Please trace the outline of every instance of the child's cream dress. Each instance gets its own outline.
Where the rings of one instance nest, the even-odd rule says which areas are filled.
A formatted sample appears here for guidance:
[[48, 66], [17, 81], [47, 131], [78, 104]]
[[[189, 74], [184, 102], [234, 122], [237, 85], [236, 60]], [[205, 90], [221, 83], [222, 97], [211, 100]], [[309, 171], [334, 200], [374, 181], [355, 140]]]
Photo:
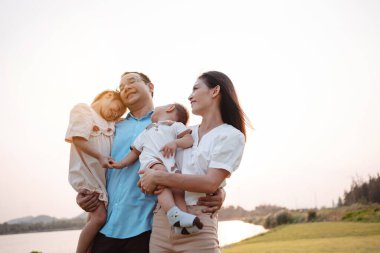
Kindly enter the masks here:
[[69, 181], [73, 188], [77, 191], [84, 189], [99, 193], [99, 199], [105, 202], [106, 207], [108, 202], [106, 187], [106, 169], [101, 167], [97, 159], [94, 158], [77, 149], [72, 143], [72, 137], [81, 137], [87, 140], [91, 146], [103, 155], [107, 157], [111, 156], [111, 149], [114, 131], [115, 131], [115, 122], [108, 122], [99, 115], [89, 106], [85, 104], [77, 104], [71, 111], [70, 116], [70, 120], [65, 139], [67, 142], [71, 143], [69, 174]]

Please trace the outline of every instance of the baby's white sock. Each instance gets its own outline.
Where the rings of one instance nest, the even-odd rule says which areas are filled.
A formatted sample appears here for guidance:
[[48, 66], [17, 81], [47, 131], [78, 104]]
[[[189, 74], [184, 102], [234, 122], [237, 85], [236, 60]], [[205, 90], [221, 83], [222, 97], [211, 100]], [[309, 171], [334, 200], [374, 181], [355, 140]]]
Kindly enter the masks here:
[[197, 217], [194, 215], [188, 213], [181, 210], [176, 206], [175, 206], [168, 210], [167, 215], [169, 222], [172, 226], [181, 227], [188, 227], [193, 226], [194, 221]]

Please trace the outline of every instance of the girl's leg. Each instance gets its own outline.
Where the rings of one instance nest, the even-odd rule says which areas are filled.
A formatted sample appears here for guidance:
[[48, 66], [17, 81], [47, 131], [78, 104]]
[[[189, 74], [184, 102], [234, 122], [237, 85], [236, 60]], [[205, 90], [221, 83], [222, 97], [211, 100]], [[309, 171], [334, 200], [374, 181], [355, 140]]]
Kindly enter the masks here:
[[88, 214], [88, 220], [80, 235], [77, 248], [76, 253], [87, 253], [91, 246], [93, 240], [100, 229], [104, 224], [106, 220], [106, 209], [104, 204], [101, 204], [95, 211]]

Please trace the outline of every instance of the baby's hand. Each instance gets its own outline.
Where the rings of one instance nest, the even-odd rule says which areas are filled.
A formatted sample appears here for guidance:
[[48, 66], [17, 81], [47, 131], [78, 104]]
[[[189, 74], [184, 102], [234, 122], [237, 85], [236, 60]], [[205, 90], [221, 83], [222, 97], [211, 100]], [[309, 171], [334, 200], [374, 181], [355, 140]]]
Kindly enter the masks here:
[[177, 145], [176, 141], [173, 141], [168, 143], [161, 149], [161, 153], [162, 153], [164, 157], [168, 158], [174, 155], [175, 155], [176, 150], [177, 146]]
[[98, 160], [102, 168], [108, 168], [112, 167], [110, 161], [111, 158], [109, 157], [101, 156]]
[[122, 169], [124, 167], [121, 162], [117, 162], [112, 159], [110, 159], [109, 162], [111, 166], [109, 166], [115, 169]]

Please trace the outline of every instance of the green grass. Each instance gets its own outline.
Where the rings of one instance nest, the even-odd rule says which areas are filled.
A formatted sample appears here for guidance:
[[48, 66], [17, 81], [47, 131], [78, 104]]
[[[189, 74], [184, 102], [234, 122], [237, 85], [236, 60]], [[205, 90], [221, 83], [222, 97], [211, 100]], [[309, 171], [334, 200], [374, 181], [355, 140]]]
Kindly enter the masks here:
[[370, 222], [380, 222], [380, 208], [378, 207], [373, 207], [371, 208], [370, 208], [362, 210], [357, 210], [348, 212], [344, 215], [342, 219], [346, 221], [351, 221]]
[[380, 223], [333, 222], [322, 222], [320, 223], [313, 223], [289, 225], [281, 226], [274, 229], [265, 234], [247, 239], [241, 242], [222, 249], [222, 253], [288, 253], [380, 253]]

